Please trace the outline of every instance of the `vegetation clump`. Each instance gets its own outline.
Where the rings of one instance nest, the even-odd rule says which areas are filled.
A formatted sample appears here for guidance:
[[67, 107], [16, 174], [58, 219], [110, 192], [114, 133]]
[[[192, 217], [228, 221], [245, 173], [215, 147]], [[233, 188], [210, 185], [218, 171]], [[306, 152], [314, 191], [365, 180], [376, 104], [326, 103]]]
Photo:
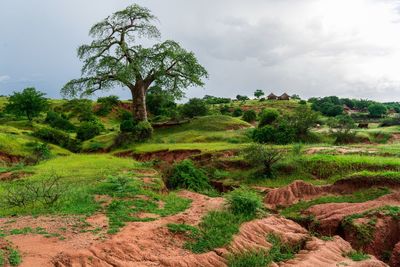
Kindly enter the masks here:
[[255, 167], [260, 168], [261, 174], [267, 177], [273, 177], [273, 166], [283, 158], [282, 152], [277, 149], [259, 144], [252, 144], [243, 150], [243, 155], [246, 160]]
[[168, 188], [175, 189], [182, 188], [192, 190], [196, 192], [200, 192], [212, 189], [211, 188], [208, 177], [204, 171], [196, 167], [191, 160], [184, 160], [175, 164], [167, 175], [166, 179], [166, 183]]
[[27, 88], [20, 92], [15, 92], [8, 98], [8, 102], [5, 107], [5, 111], [9, 113], [13, 114], [17, 116], [26, 116], [29, 121], [31, 122], [33, 118], [37, 117], [41, 112], [45, 111], [48, 107], [48, 102], [46, 98], [44, 93], [38, 91], [34, 88]]
[[234, 190], [230, 192], [226, 195], [226, 201], [228, 205], [229, 210], [233, 213], [237, 215], [243, 215], [249, 218], [254, 218], [258, 212], [262, 209], [263, 205], [262, 198], [258, 193], [248, 188], [244, 187], [239, 188]]

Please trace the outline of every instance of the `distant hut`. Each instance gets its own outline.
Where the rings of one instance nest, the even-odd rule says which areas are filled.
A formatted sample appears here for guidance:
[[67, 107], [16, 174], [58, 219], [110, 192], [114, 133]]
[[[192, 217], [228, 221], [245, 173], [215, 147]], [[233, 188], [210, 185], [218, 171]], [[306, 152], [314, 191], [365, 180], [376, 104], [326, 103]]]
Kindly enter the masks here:
[[268, 98], [267, 96], [268, 100], [277, 100], [278, 97], [274, 94], [272, 92], [269, 96], [268, 94]]
[[348, 107], [345, 103], [343, 106], [344, 112], [348, 114], [352, 112], [350, 111], [352, 111], [350, 107]]
[[290, 96], [286, 93], [283, 94], [277, 98], [280, 100], [290, 100]]

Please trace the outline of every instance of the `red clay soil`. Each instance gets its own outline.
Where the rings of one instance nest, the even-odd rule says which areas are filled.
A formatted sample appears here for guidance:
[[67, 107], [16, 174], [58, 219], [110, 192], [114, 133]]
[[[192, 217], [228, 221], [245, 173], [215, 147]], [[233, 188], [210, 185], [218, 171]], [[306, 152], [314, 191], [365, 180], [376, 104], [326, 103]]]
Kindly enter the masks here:
[[[367, 253], [374, 255], [383, 260], [382, 255], [383, 257], [385, 252], [392, 251], [395, 246], [400, 240], [400, 221], [396, 218], [382, 214], [383, 213], [379, 213], [374, 215], [376, 221], [375, 225], [369, 227], [373, 227], [373, 231], [371, 241], [365, 244], [360, 244], [358, 233], [354, 231], [353, 227], [346, 227], [342, 230], [344, 231], [343, 235], [344, 239], [350, 242], [355, 249], [361, 249]], [[353, 221], [354, 224], [361, 225], [367, 225], [371, 218], [361, 218]], [[394, 256], [393, 261], [396, 261], [396, 256]], [[390, 265], [393, 266], [400, 266], [400, 265]]]
[[392, 249], [392, 253], [389, 264], [391, 265], [389, 266], [400, 266], [400, 242], [398, 242], [395, 246], [393, 250]]
[[322, 234], [327, 235], [331, 235], [336, 233], [339, 226], [342, 220], [347, 216], [354, 214], [362, 213], [371, 209], [377, 208], [388, 205], [399, 206], [400, 204], [400, 191], [392, 194], [383, 196], [377, 199], [361, 203], [335, 203], [321, 204], [313, 206], [308, 209], [303, 213], [307, 214], [314, 215], [319, 223], [317, 231]]
[[355, 262], [345, 257], [345, 254], [353, 250], [350, 244], [338, 236], [334, 236], [332, 241], [323, 241], [314, 237], [309, 241], [305, 245], [304, 249], [299, 252], [294, 259], [290, 260], [279, 265], [281, 267], [288, 267], [292, 266], [299, 267], [305, 267], [330, 266], [334, 267], [339, 266], [347, 266], [370, 267], [383, 267], [387, 265], [371, 256], [371, 259], [359, 262]]
[[177, 162], [188, 158], [191, 156], [200, 154], [202, 150], [193, 149], [195, 150], [170, 150], [166, 149], [168, 150], [163, 150], [151, 152], [139, 153], [134, 153], [131, 151], [118, 153], [114, 155], [121, 157], [131, 157], [135, 159], [136, 160], [146, 162], [146, 161], [159, 160], [171, 163]]
[[286, 186], [275, 189], [267, 190], [264, 200], [265, 205], [269, 208], [273, 209], [277, 207], [286, 207], [294, 204], [302, 200], [306, 200], [306, 201], [321, 197], [321, 196], [333, 194], [337, 195], [342, 194], [350, 194], [363, 188], [370, 188], [376, 186], [383, 186], [395, 189], [400, 189], [400, 183], [392, 179], [388, 179], [383, 177], [379, 179], [355, 179], [357, 178], [343, 179], [339, 180], [332, 185], [316, 186], [301, 180], [297, 180]]
[[[193, 267], [201, 266], [208, 267], [226, 267], [226, 255], [253, 249], [263, 249], [268, 250], [272, 246], [266, 241], [266, 237], [270, 232], [280, 236], [283, 242], [290, 244], [297, 244], [310, 238], [306, 229], [294, 222], [281, 217], [271, 216], [246, 223], [241, 226], [240, 231], [226, 248], [221, 248], [202, 254], [194, 254], [182, 247], [186, 239], [181, 235], [172, 233], [167, 229], [166, 224], [171, 223], [184, 223], [196, 226], [208, 211], [222, 208], [224, 203], [223, 198], [211, 198], [200, 194], [184, 191], [178, 194], [192, 200], [191, 207], [182, 213], [166, 217], [150, 222], [130, 222], [118, 233], [112, 236], [105, 234], [107, 222], [107, 218], [102, 214], [97, 214], [86, 220], [92, 225], [88, 229], [100, 229], [102, 233], [98, 234], [80, 230], [88, 228], [78, 218], [64, 217], [41, 217], [37, 218], [27, 217], [20, 217], [13, 220], [0, 219], [0, 227], [6, 230], [27, 227], [35, 228], [40, 226], [50, 233], [60, 233], [65, 239], [61, 240], [57, 237], [46, 238], [42, 235], [35, 234], [15, 235], [7, 237], [18, 247], [23, 257], [22, 267], [40, 266], [73, 267], [83, 266], [88, 267], [140, 267], [144, 266]], [[380, 262], [373, 260], [364, 261], [362, 265], [343, 258], [342, 254], [351, 251], [351, 246], [339, 237], [335, 237], [334, 241], [324, 241], [313, 238], [306, 243], [304, 249], [292, 260], [282, 266], [337, 266], [340, 262], [345, 262], [350, 266], [386, 266]]]
[[7, 164], [14, 164], [18, 163], [24, 159], [23, 157], [19, 156], [12, 155], [4, 153], [5, 152], [0, 152], [0, 162], [3, 162]]
[[52, 260], [55, 266], [145, 266], [172, 266], [167, 263], [181, 257], [181, 265], [185, 262], [198, 262], [203, 263], [199, 266], [219, 266], [215, 263], [220, 262], [220, 257], [214, 252], [201, 255], [195, 255], [182, 248], [185, 240], [178, 235], [172, 233], [166, 228], [166, 224], [171, 223], [184, 223], [195, 225], [199, 223], [201, 219], [208, 211], [221, 208], [223, 204], [223, 198], [210, 198], [206, 196], [186, 191], [178, 193], [180, 196], [192, 199], [192, 204], [190, 208], [184, 212], [176, 215], [162, 218], [152, 222], [138, 222], [130, 223], [125, 227], [118, 234], [111, 236], [109, 240], [95, 244], [88, 248], [77, 251], [75, 250], [65, 250]]
[[268, 208], [275, 208], [278, 206], [288, 206], [296, 203], [302, 200], [309, 200], [325, 195], [331, 191], [331, 186], [315, 186], [311, 184], [305, 182], [301, 180], [297, 180], [287, 186], [276, 189], [273, 189], [268, 192], [264, 198], [264, 202]]

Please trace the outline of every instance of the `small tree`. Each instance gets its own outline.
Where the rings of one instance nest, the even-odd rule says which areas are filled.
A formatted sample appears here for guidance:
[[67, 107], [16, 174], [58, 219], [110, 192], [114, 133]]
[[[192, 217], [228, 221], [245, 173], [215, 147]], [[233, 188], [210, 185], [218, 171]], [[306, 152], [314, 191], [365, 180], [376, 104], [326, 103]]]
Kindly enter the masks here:
[[296, 130], [296, 134], [298, 138], [302, 138], [308, 135], [311, 127], [312, 127], [317, 123], [318, 115], [317, 113], [311, 110], [308, 106], [304, 105], [300, 105], [300, 106], [296, 108], [294, 113], [290, 116], [288, 118], [289, 124]]
[[387, 109], [383, 104], [377, 103], [375, 104], [373, 104], [368, 107], [368, 111], [371, 117], [381, 117], [387, 113]]
[[34, 88], [27, 88], [20, 92], [15, 92], [9, 97], [8, 102], [5, 108], [6, 112], [19, 116], [26, 116], [31, 123], [33, 118], [38, 116], [42, 112], [47, 110], [48, 106], [48, 100], [44, 97], [45, 93], [38, 91]]
[[249, 100], [249, 98], [247, 96], [237, 95], [236, 98], [238, 101], [242, 101], [243, 102], [247, 100]]
[[259, 89], [254, 92], [254, 96], [258, 99], [262, 96], [266, 95], [265, 94], [262, 90]]
[[331, 128], [330, 130], [332, 135], [336, 138], [335, 141], [336, 144], [349, 143], [353, 142], [355, 138], [355, 134], [352, 130], [356, 127], [354, 120], [348, 115], [340, 115], [335, 118], [331, 118], [328, 122], [329, 127]]
[[247, 122], [253, 122], [257, 119], [257, 115], [255, 111], [253, 110], [248, 110], [244, 112], [243, 117], [242, 119]]
[[273, 177], [273, 165], [282, 159], [283, 155], [279, 150], [272, 147], [267, 147], [263, 145], [259, 144], [252, 144], [243, 150], [243, 153], [245, 160], [252, 164], [255, 167], [261, 167], [263, 175], [267, 177]]

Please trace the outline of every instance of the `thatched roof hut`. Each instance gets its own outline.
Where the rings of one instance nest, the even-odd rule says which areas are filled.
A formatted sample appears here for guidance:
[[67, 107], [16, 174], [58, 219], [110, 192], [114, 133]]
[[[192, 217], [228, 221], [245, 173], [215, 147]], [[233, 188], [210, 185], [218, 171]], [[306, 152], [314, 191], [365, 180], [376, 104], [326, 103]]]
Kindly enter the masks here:
[[277, 98], [280, 100], [290, 100], [290, 96], [286, 93], [283, 94]]
[[274, 94], [272, 93], [267, 96], [268, 100], [276, 100], [278, 97]]

